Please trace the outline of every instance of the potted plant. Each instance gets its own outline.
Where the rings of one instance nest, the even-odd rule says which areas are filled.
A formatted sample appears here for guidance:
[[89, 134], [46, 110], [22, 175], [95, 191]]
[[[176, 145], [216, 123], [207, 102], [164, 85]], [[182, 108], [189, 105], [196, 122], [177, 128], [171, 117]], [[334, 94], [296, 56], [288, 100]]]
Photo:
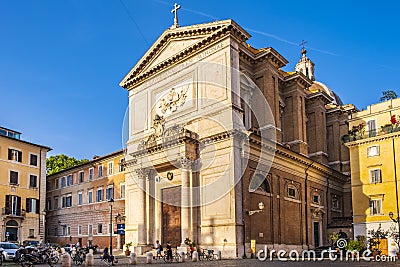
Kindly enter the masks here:
[[389, 235], [389, 231], [387, 229], [386, 231], [381, 228], [381, 226], [379, 226], [377, 230], [373, 229], [368, 231], [369, 237], [370, 235], [369, 241], [369, 245], [371, 252], [372, 250], [372, 255], [374, 258], [378, 255], [380, 255], [382, 251], [380, 248], [381, 241], [382, 239], [386, 239]]
[[126, 248], [125, 253], [126, 256], [130, 256], [131, 251], [130, 253], [130, 247], [132, 246], [132, 242], [127, 243], [125, 245], [125, 250]]
[[339, 238], [339, 233], [335, 232], [333, 232], [329, 234], [329, 237], [332, 242], [331, 244], [332, 248], [336, 243]]

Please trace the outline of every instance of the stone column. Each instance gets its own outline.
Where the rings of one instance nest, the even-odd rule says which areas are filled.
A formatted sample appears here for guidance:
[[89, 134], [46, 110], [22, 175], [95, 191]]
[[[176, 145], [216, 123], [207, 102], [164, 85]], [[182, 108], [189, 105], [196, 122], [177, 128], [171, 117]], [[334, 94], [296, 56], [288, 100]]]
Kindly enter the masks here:
[[[137, 182], [139, 189], [138, 197], [136, 205], [137, 209], [138, 239], [138, 246], [136, 251], [140, 255], [146, 252], [145, 248], [147, 244], [146, 213], [146, 182], [148, 175], [148, 170], [141, 168], [135, 170], [138, 178]], [[127, 202], [126, 205], [130, 205]]]
[[148, 198], [148, 218], [147, 244], [152, 245], [155, 243], [154, 237], [155, 235], [155, 215], [156, 217], [155, 210], [155, 181], [156, 171], [153, 170], [149, 172], [148, 179], [148, 186], [147, 190]]
[[190, 174], [192, 165], [192, 161], [186, 158], [181, 158], [180, 161], [182, 174], [181, 177], [182, 182], [181, 193], [181, 233], [182, 241], [181, 246], [186, 248], [186, 245], [184, 243], [185, 239], [190, 237], [190, 228], [191, 230], [190, 223]]

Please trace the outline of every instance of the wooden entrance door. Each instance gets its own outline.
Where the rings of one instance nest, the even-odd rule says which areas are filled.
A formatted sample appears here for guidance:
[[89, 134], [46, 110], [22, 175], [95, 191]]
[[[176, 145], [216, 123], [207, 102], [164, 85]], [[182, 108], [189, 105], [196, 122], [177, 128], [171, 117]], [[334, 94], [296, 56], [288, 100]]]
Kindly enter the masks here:
[[182, 240], [181, 239], [181, 186], [166, 188], [162, 189], [162, 241], [163, 246], [169, 241], [173, 247], [179, 246]]

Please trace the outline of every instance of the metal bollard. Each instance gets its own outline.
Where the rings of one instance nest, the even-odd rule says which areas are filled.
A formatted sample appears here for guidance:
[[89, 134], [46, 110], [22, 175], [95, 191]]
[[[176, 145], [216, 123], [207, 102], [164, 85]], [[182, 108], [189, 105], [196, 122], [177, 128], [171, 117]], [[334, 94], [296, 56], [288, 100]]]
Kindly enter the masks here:
[[61, 259], [61, 263], [62, 267], [70, 267], [71, 265], [71, 258], [69, 254], [69, 253], [66, 252], [62, 254]]
[[135, 265], [137, 264], [136, 255], [134, 252], [131, 252], [130, 255], [129, 264], [131, 265]]
[[90, 248], [89, 253], [86, 254], [85, 259], [85, 266], [94, 266], [94, 257], [92, 252], [94, 251], [91, 249]]
[[198, 260], [198, 252], [197, 251], [193, 251], [192, 256], [192, 260], [193, 262], [197, 262]]
[[151, 252], [147, 252], [147, 256], [146, 263], [148, 264], [152, 264], [153, 262], [153, 253]]
[[217, 259], [220, 260], [222, 259], [222, 255], [221, 251], [217, 251]]
[[182, 251], [179, 252], [180, 257], [179, 261], [180, 259], [180, 262], [185, 262], [185, 258], [186, 256], [184, 252]]

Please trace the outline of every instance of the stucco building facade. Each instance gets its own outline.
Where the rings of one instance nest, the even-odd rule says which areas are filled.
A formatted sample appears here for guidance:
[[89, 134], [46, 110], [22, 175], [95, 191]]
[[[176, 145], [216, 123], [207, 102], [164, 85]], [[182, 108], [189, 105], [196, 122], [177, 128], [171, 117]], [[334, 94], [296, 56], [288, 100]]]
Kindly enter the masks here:
[[[104, 156], [96, 157], [86, 163], [52, 174], [47, 177], [47, 185], [46, 208], [47, 212], [46, 221], [47, 230], [46, 241], [57, 243], [61, 245], [79, 243], [83, 246], [91, 245], [97, 245], [102, 248], [109, 247], [110, 241], [110, 230], [112, 233], [113, 245], [113, 249], [122, 247], [125, 242], [123, 230], [125, 219], [125, 168], [121, 164], [124, 160], [124, 154], [122, 150]], [[110, 228], [110, 221], [111, 209], [110, 204], [112, 205], [112, 224]], [[111, 204], [110, 199], [114, 200]]]
[[46, 153], [52, 149], [48, 147], [32, 143], [21, 139], [21, 133], [7, 128], [0, 127], [0, 191], [3, 195], [0, 197], [1, 215], [1, 240], [4, 241], [22, 242], [26, 240], [32, 240], [39, 241], [45, 239], [45, 207], [46, 185]]
[[[399, 206], [398, 191], [399, 187], [398, 174], [398, 170], [400, 166], [397, 159], [400, 152], [400, 126], [400, 98], [391, 100], [368, 106], [366, 110], [351, 114], [349, 122], [349, 134], [344, 136], [343, 139], [350, 150], [353, 203], [354, 229], [354, 237], [360, 235], [368, 237], [368, 231], [373, 230], [377, 230], [380, 226], [382, 230], [386, 231], [393, 227], [398, 230], [397, 226], [389, 216], [390, 211], [394, 214], [393, 219], [399, 218]], [[381, 245], [381, 249], [384, 254], [394, 255], [399, 249], [392, 238], [389, 237], [388, 242]]]

